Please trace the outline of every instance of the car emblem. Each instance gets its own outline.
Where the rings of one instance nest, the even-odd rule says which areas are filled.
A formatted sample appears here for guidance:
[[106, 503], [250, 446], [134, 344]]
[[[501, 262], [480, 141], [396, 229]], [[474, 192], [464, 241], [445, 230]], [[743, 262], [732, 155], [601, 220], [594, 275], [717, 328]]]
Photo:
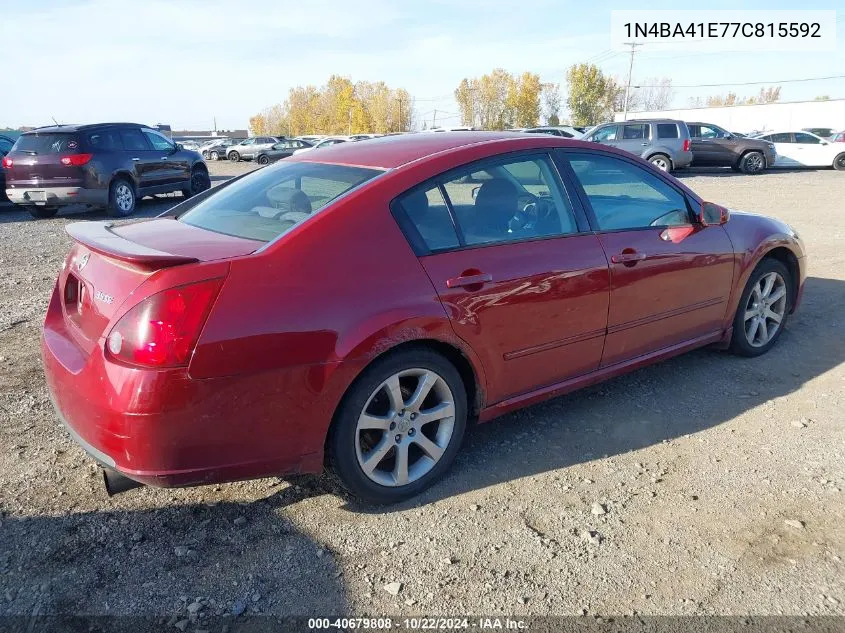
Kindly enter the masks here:
[[77, 265], [77, 270], [80, 271], [83, 269], [88, 262], [89, 258], [89, 254], [85, 253], [87, 254], [84, 255], [78, 260]]
[[95, 291], [95, 299], [105, 302], [107, 304], [112, 304], [114, 299], [113, 300], [113, 296], [104, 293], [100, 291]]

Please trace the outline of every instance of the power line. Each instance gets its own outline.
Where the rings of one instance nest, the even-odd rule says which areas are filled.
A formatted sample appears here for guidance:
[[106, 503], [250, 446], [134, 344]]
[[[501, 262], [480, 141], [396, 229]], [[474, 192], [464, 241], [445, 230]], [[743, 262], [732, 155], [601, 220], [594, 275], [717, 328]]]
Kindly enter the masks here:
[[[831, 76], [779, 80], [745, 82], [715, 83], [711, 84], [685, 85], [672, 85], [672, 88], [702, 88], [715, 87], [738, 86], [743, 86], [792, 83], [829, 80], [845, 78], [845, 75], [835, 75]], [[663, 86], [655, 85], [635, 85], [634, 88], [658, 88]]]

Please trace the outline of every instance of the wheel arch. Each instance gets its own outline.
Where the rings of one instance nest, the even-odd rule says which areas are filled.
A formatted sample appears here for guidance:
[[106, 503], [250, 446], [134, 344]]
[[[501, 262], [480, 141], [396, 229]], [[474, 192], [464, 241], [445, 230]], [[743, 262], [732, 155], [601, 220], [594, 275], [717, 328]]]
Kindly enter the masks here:
[[794, 311], [795, 305], [800, 283], [800, 269], [797, 256], [790, 249], [785, 246], [778, 246], [762, 254], [763, 255], [755, 265], [755, 269], [763, 261], [767, 258], [774, 259], [784, 264], [789, 272], [791, 278], [790, 293], [790, 312]]
[[736, 166], [739, 166], [744, 158], [750, 153], [755, 152], [761, 154], [763, 158], [766, 170], [767, 169], [772, 166], [768, 164], [765, 153], [762, 149], [750, 147], [745, 147], [747, 148], [742, 149], [735, 163]]
[[124, 179], [128, 181], [133, 188], [136, 198], [138, 197], [139, 191], [139, 184], [137, 179], [131, 171], [124, 169], [122, 169], [114, 172], [111, 176], [108, 183], [108, 190], [111, 191], [112, 184], [119, 179]]
[[667, 151], [660, 149], [653, 151], [646, 156], [645, 160], [649, 162], [654, 158], [658, 156], [661, 156], [667, 159], [670, 165], [670, 169], [674, 169], [674, 162], [671, 157], [671, 156]]

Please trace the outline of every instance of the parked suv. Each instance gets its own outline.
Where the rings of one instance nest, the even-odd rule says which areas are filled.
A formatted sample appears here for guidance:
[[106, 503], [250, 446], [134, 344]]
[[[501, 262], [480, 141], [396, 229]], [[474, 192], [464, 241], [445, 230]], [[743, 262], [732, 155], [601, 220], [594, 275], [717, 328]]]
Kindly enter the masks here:
[[683, 121], [668, 119], [645, 119], [614, 123], [602, 124], [589, 131], [581, 140], [595, 142], [618, 148], [640, 156], [662, 171], [668, 171], [689, 166], [693, 159], [689, 130]]
[[750, 174], [757, 174], [774, 165], [777, 155], [774, 144], [767, 141], [738, 136], [713, 124], [697, 122], [688, 122], [687, 126], [690, 132], [693, 155], [693, 166], [717, 166], [730, 167], [734, 170]]
[[258, 137], [250, 137], [237, 144], [227, 148], [227, 158], [232, 161], [250, 160], [256, 157], [261, 151], [268, 150], [275, 144], [284, 139], [275, 137], [263, 136]]
[[36, 218], [54, 217], [61, 206], [79, 203], [106, 207], [110, 216], [125, 217], [134, 211], [137, 200], [143, 196], [180, 191], [187, 198], [210, 188], [210, 180], [206, 166], [199, 153], [186, 150], [157, 131], [143, 125], [127, 123], [105, 123], [89, 125], [64, 125], [41, 128], [22, 134], [2, 161], [6, 179], [6, 194], [13, 203], [24, 206]]

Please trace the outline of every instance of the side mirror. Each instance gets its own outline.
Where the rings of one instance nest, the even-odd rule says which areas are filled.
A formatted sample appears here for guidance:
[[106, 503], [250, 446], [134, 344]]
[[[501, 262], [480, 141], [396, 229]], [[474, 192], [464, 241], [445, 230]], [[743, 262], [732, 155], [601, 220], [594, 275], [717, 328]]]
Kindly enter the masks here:
[[175, 143], [174, 148], [174, 152], [177, 151], [181, 151], [184, 149], [183, 145], [179, 143]]
[[474, 187], [471, 191], [471, 195], [473, 200], [475, 200], [477, 197], [480, 190], [480, 187]]
[[732, 133], [728, 132], [726, 132], [723, 137], [724, 138], [729, 140], [734, 138], [734, 136]]
[[728, 222], [730, 215], [728, 208], [706, 201], [701, 203], [701, 208], [698, 215], [698, 220], [700, 224], [704, 226], [717, 225], [723, 225]]

